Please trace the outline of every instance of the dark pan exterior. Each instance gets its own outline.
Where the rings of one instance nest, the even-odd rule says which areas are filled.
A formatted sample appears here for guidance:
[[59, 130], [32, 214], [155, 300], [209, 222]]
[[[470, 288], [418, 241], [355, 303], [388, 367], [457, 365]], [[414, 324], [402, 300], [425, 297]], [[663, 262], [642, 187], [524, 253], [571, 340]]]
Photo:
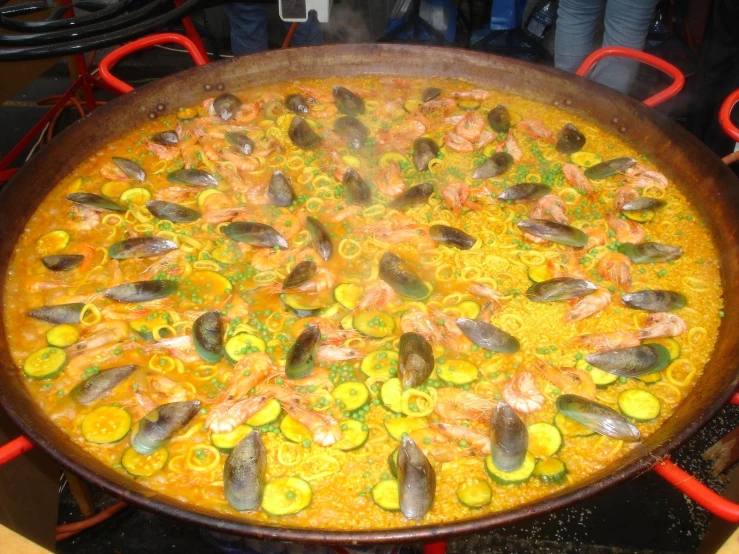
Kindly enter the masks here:
[[209, 528], [266, 539], [347, 544], [439, 540], [458, 534], [478, 531], [558, 509], [649, 470], [655, 462], [687, 439], [726, 403], [738, 383], [739, 333], [727, 331], [739, 329], [739, 254], [736, 247], [739, 228], [739, 181], [713, 153], [679, 126], [641, 104], [602, 86], [555, 70], [505, 58], [474, 52], [429, 47], [374, 44], [314, 47], [276, 51], [207, 65], [177, 74], [134, 91], [102, 107], [82, 121], [71, 126], [26, 165], [0, 195], [0, 274], [3, 284], [15, 242], [35, 208], [58, 181], [101, 146], [140, 125], [148, 119], [200, 101], [222, 90], [234, 90], [292, 78], [368, 74], [396, 74], [461, 78], [481, 86], [531, 98], [578, 115], [619, 136], [649, 157], [698, 207], [707, 220], [722, 257], [721, 269], [726, 313], [714, 355], [690, 396], [662, 428], [628, 455], [592, 477], [550, 497], [508, 511], [443, 525], [421, 526], [411, 523], [405, 529], [337, 532], [325, 530], [252, 525], [236, 517], [225, 516], [186, 504], [144, 488], [99, 462], [73, 443], [35, 406], [24, 385], [21, 373], [10, 360], [4, 326], [0, 326], [0, 402], [24, 433], [62, 465], [124, 500]]

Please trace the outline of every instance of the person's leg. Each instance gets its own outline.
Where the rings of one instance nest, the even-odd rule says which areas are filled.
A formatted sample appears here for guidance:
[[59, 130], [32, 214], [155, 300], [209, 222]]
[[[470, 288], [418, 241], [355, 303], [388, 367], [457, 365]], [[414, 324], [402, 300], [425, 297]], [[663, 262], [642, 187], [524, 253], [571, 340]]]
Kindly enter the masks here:
[[555, 67], [570, 72], [575, 72], [584, 60], [593, 50], [593, 45], [596, 28], [605, 6], [605, 0], [560, 0], [557, 15], [555, 38]]
[[[605, 15], [605, 30], [603, 46], [623, 46], [639, 50], [643, 49], [648, 31], [658, 0], [608, 0]], [[593, 80], [627, 94], [638, 72], [639, 62], [622, 58], [609, 58], [600, 62], [594, 70], [592, 76]]]
[[316, 17], [309, 15], [309, 19], [305, 22], [299, 24], [293, 37], [291, 45], [296, 46], [318, 45], [323, 43], [323, 35], [321, 25]]
[[224, 8], [230, 20], [231, 32], [231, 42], [233, 54], [237, 56], [268, 50], [268, 19], [267, 6], [262, 4], [248, 4], [237, 2], [225, 4]]

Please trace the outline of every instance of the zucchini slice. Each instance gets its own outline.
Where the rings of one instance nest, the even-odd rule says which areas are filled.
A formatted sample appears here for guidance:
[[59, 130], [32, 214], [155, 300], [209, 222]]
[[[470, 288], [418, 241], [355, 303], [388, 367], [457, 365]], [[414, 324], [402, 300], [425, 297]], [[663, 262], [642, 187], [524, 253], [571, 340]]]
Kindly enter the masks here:
[[627, 389], [619, 394], [617, 401], [619, 409], [625, 416], [641, 422], [650, 421], [658, 417], [661, 411], [661, 404], [658, 398], [650, 392], [639, 389]]
[[471, 383], [478, 379], [479, 373], [478, 368], [473, 364], [464, 360], [454, 359], [446, 361], [442, 364], [437, 362], [436, 371], [439, 378], [447, 384], [459, 386]]
[[516, 470], [509, 472], [502, 471], [495, 466], [490, 455], [486, 456], [484, 463], [488, 473], [495, 483], [502, 485], [510, 485], [523, 483], [527, 481], [533, 473], [536, 464], [535, 457], [528, 451], [522, 465]]
[[566, 478], [567, 472], [565, 464], [559, 458], [547, 458], [537, 462], [537, 463], [534, 469], [534, 474], [541, 482], [548, 484], [561, 484]]
[[408, 99], [404, 104], [404, 108], [407, 112], [411, 113], [415, 113], [422, 104], [421, 99]]
[[538, 266], [530, 266], [528, 269], [528, 276], [533, 283], [538, 283], [550, 280], [554, 278], [553, 274], [549, 267], [545, 265], [540, 265]]
[[142, 205], [151, 200], [152, 196], [150, 191], [141, 187], [136, 187], [125, 190], [121, 193], [119, 198], [123, 203], [130, 204]]
[[356, 314], [353, 318], [352, 323], [353, 327], [359, 332], [373, 338], [383, 338], [393, 333], [396, 325], [393, 317], [385, 312], [377, 311], [369, 311]]
[[428, 427], [428, 423], [425, 418], [421, 418], [401, 417], [402, 418], [386, 419], [384, 422], [385, 427], [391, 437], [400, 442], [404, 436], [415, 430]]
[[384, 382], [380, 390], [380, 399], [387, 408], [395, 412], [400, 413], [401, 411], [401, 400], [403, 392], [402, 384], [398, 378], [392, 378]]
[[38, 350], [30, 354], [23, 364], [23, 370], [26, 375], [33, 379], [40, 380], [49, 379], [57, 376], [62, 370], [66, 363], [67, 357], [63, 349], [57, 347], [50, 346]]
[[596, 432], [569, 418], [560, 412], [558, 412], [554, 417], [554, 424], [559, 430], [563, 437], [567, 438], [591, 436]]
[[311, 440], [312, 436], [306, 426], [287, 414], [282, 420], [280, 424], [280, 430], [286, 439], [292, 442], [301, 443], [306, 440]]
[[112, 199], [117, 199], [122, 193], [130, 188], [130, 183], [124, 181], [116, 180], [112, 180], [105, 183], [101, 186], [101, 193], [102, 195]]
[[636, 222], [643, 223], [649, 222], [653, 220], [655, 216], [654, 210], [643, 210], [639, 211], [622, 211], [621, 213], [628, 219]]
[[53, 327], [47, 331], [46, 338], [49, 345], [53, 347], [66, 348], [78, 342], [80, 337], [80, 332], [74, 325], [68, 324], [61, 324]]
[[298, 318], [311, 317], [319, 315], [321, 311], [332, 304], [333, 300], [332, 294], [309, 295], [298, 293], [289, 293], [284, 295], [282, 300], [286, 307], [295, 314]]
[[351, 283], [342, 283], [335, 287], [333, 294], [336, 301], [347, 309], [352, 310], [354, 309], [364, 293], [364, 288], [359, 285]]
[[232, 431], [227, 433], [211, 433], [210, 437], [211, 443], [223, 453], [230, 453], [242, 439], [246, 437], [252, 430], [252, 426], [241, 424]]
[[194, 271], [187, 278], [190, 282], [190, 287], [182, 291], [185, 295], [195, 292], [203, 301], [203, 306], [211, 306], [219, 301], [225, 301], [226, 297], [232, 292], [232, 284], [226, 277], [215, 271], [206, 269]]
[[579, 166], [584, 168], [588, 168], [598, 164], [602, 162], [603, 158], [599, 155], [591, 152], [579, 151], [571, 154], [570, 158], [573, 163]]
[[[208, 188], [199, 193], [197, 197], [197, 205], [202, 208], [206, 206], [206, 201], [215, 201], [216, 198], [221, 198], [224, 200], [228, 200], [225, 194], [212, 188]], [[213, 199], [209, 200], [207, 199], [212, 195], [214, 195]]]
[[170, 325], [170, 320], [163, 314], [156, 313], [133, 320], [129, 322], [129, 327], [137, 333], [140, 337], [146, 341], [150, 341], [154, 339], [153, 333], [154, 329]]
[[652, 384], [658, 382], [662, 380], [662, 376], [661, 372], [654, 372], [637, 377], [638, 380], [647, 384]]
[[390, 151], [392, 152], [387, 152], [381, 155], [379, 159], [378, 164], [380, 168], [386, 168], [393, 163], [399, 165], [410, 164], [410, 160], [404, 155], [398, 152], [394, 152]]
[[262, 408], [249, 418], [246, 420], [246, 424], [253, 427], [257, 427], [269, 424], [277, 420], [281, 413], [282, 409], [279, 401], [273, 398], [268, 401]]
[[132, 420], [130, 414], [125, 410], [121, 408], [109, 405], [104, 405], [94, 409], [83, 418], [81, 425], [81, 431], [84, 438], [89, 442], [101, 444], [112, 443], [117, 442], [124, 438], [131, 428]]
[[295, 514], [303, 510], [310, 504], [312, 497], [312, 490], [309, 483], [298, 477], [282, 477], [272, 481], [265, 486], [261, 505], [265, 512], [274, 516], [282, 516]]
[[461, 484], [457, 489], [456, 493], [459, 500], [462, 504], [470, 508], [475, 509], [481, 508], [489, 504], [492, 499], [492, 490], [488, 483], [482, 480], [476, 479], [469, 480]]
[[124, 452], [121, 459], [121, 463], [124, 468], [129, 474], [140, 477], [150, 477], [163, 468], [169, 457], [168, 451], [164, 448], [160, 448], [149, 455], [143, 455], [136, 452], [133, 448], [129, 447]]
[[369, 436], [369, 430], [366, 424], [352, 419], [348, 419], [340, 422], [342, 436], [340, 440], [336, 443], [336, 447], [344, 451], [349, 451], [357, 449], [364, 445]]
[[666, 337], [664, 338], [659, 338], [649, 339], [642, 341], [642, 344], [659, 344], [665, 347], [668, 351], [670, 355], [671, 361], [673, 361], [681, 356], [681, 347], [679, 343], [674, 338]]
[[398, 473], [398, 464], [399, 446], [389, 455], [387, 460], [390, 471], [393, 476], [397, 479]]
[[343, 403], [342, 409], [348, 411], [353, 411], [365, 405], [369, 400], [369, 391], [365, 384], [360, 382], [344, 382], [335, 387], [331, 394], [335, 399], [339, 401], [340, 407]]
[[43, 257], [57, 252], [65, 248], [70, 243], [70, 234], [63, 230], [55, 230], [41, 236], [36, 242], [35, 247], [38, 254]]
[[597, 388], [605, 388], [614, 383], [618, 380], [618, 376], [608, 373], [590, 365], [586, 360], [582, 359], [576, 362], [575, 367], [580, 370], [588, 372]]
[[264, 352], [266, 349], [266, 344], [263, 339], [254, 335], [247, 333], [238, 333], [229, 339], [226, 343], [224, 349], [227, 359], [233, 363], [236, 363], [249, 353], [256, 352]]
[[545, 422], [539, 422], [528, 426], [528, 434], [529, 440], [528, 445], [528, 449], [535, 457], [540, 458], [549, 457], [558, 452], [562, 444], [562, 437], [560, 431], [552, 424]]
[[481, 104], [479, 101], [472, 99], [468, 98], [465, 98], [457, 100], [457, 104], [459, 108], [463, 110], [470, 111], [475, 110], [479, 108]]
[[379, 482], [372, 488], [371, 493], [373, 500], [377, 506], [387, 511], [400, 511], [399, 496], [399, 484], [397, 480], [393, 479], [388, 479]]
[[369, 354], [363, 358], [360, 368], [363, 373], [368, 377], [388, 377], [392, 375], [391, 370], [397, 370], [399, 356], [397, 352], [386, 350], [379, 350]]
[[480, 313], [481, 309], [480, 305], [476, 302], [471, 300], [466, 300], [459, 303], [455, 308], [460, 312], [460, 316], [464, 318], [472, 319], [476, 319]]

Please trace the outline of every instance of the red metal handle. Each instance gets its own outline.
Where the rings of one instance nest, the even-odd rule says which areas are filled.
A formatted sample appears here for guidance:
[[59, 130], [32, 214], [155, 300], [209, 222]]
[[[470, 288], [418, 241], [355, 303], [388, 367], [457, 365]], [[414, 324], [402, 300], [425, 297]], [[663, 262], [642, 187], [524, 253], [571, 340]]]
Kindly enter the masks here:
[[424, 545], [424, 554], [446, 554], [447, 550], [447, 542], [436, 542], [434, 543], [429, 543]]
[[739, 405], [739, 392], [736, 392], [732, 397], [730, 401], [732, 405]]
[[738, 142], [739, 142], [739, 129], [732, 122], [730, 117], [732, 110], [737, 103], [739, 103], [739, 89], [731, 94], [724, 102], [721, 107], [719, 114], [719, 120], [722, 126], [722, 127], [729, 137]]
[[602, 59], [611, 56], [624, 57], [636, 60], [661, 70], [669, 75], [673, 78], [673, 82], [669, 87], [645, 100], [643, 103], [650, 107], [654, 107], [678, 94], [685, 84], [685, 78], [682, 72], [678, 68], [656, 56], [634, 49], [622, 47], [606, 47], [595, 51], [586, 58], [575, 74], [585, 77], [596, 63]]
[[122, 94], [129, 92], [134, 88], [112, 75], [111, 70], [120, 60], [132, 53], [140, 50], [147, 49], [153, 46], [168, 43], [175, 43], [180, 45], [187, 50], [196, 65], [203, 65], [208, 63], [208, 59], [191, 40], [184, 36], [174, 33], [164, 33], [160, 34], [150, 35], [121, 46], [104, 57], [99, 64], [99, 73], [102, 80]]
[[26, 438], [21, 436], [0, 447], [0, 466], [1, 466], [11, 461], [33, 448], [33, 444]]

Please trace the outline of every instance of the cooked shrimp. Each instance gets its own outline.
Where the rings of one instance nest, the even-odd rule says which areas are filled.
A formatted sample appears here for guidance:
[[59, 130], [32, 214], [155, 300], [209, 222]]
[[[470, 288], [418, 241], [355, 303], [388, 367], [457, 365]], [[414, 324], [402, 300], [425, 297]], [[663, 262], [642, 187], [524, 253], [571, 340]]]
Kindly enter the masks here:
[[383, 194], [391, 199], [394, 199], [405, 191], [406, 187], [405, 183], [402, 178], [399, 166], [395, 163], [390, 163], [386, 169], [381, 172], [379, 178], [376, 183], [378, 190]]
[[609, 227], [616, 233], [616, 238], [619, 242], [626, 243], [632, 243], [636, 244], [645, 241], [646, 233], [642, 227], [636, 222], [621, 219], [611, 214], [607, 214], [606, 217]]
[[233, 121], [242, 124], [248, 123], [255, 120], [259, 113], [260, 109], [260, 105], [256, 101], [251, 103], [246, 103], [242, 104], [239, 110], [234, 114]]
[[479, 101], [483, 101], [489, 98], [490, 93], [484, 90], [480, 89], [475, 89], [470, 91], [465, 91], [453, 92], [449, 95], [453, 98], [464, 99], [469, 99]]
[[360, 215], [363, 209], [361, 206], [355, 205], [347, 206], [343, 204], [335, 203], [336, 204], [324, 203], [325, 213], [322, 213], [321, 217], [323, 221], [337, 223]]
[[191, 187], [183, 187], [173, 186], [155, 192], [155, 198], [158, 200], [168, 201], [169, 202], [180, 203], [188, 201], [194, 198], [198, 193], [198, 189]]
[[608, 350], [636, 346], [640, 345], [640, 340], [636, 332], [632, 331], [615, 331], [613, 332], [583, 335], [577, 338], [576, 342], [586, 347], [598, 350]]
[[649, 186], [656, 186], [663, 189], [669, 187], [669, 182], [665, 175], [659, 172], [651, 170], [640, 164], [637, 164], [626, 171], [626, 184], [638, 188], [645, 188]]
[[186, 401], [191, 399], [191, 393], [186, 387], [179, 383], [160, 374], [152, 375], [149, 379], [150, 398], [160, 405], [172, 402], [179, 402]]
[[506, 151], [510, 154], [515, 162], [521, 161], [523, 157], [523, 153], [516, 138], [513, 133], [509, 131], [506, 136], [505, 142], [504, 142]]
[[502, 300], [503, 294], [484, 283], [476, 281], [472, 281], [468, 289], [470, 293], [484, 298], [490, 301], [491, 304], [495, 307], [500, 307], [502, 304]]
[[317, 355], [317, 359], [322, 362], [327, 363], [360, 359], [364, 357], [364, 353], [358, 350], [352, 348], [327, 345], [323, 345], [318, 348]]
[[404, 97], [398, 97], [375, 109], [372, 113], [375, 116], [381, 119], [390, 119], [396, 111], [403, 109]]
[[212, 139], [201, 127], [196, 126], [192, 128], [193, 133], [197, 138], [206, 156], [209, 160], [214, 162], [219, 161], [220, 157], [218, 151], [217, 151]]
[[565, 177], [569, 184], [579, 192], [585, 195], [593, 194], [594, 190], [592, 184], [581, 168], [575, 164], [567, 162], [562, 166], [562, 170]]
[[405, 149], [409, 147], [413, 141], [421, 136], [426, 132], [427, 126], [425, 119], [422, 115], [416, 114], [414, 118], [404, 120], [386, 131], [381, 131], [376, 134], [376, 139], [379, 144], [391, 149]]
[[444, 142], [447, 147], [456, 152], [463, 153], [470, 153], [474, 151], [474, 145], [468, 140], [453, 132], [447, 132], [444, 137]]
[[445, 436], [456, 441], [465, 441], [468, 446], [480, 453], [486, 455], [490, 453], [490, 437], [486, 434], [462, 425], [457, 425], [439, 422], [430, 424], [431, 428], [437, 430]]
[[315, 324], [320, 328], [322, 339], [322, 344], [341, 345], [349, 338], [357, 337], [358, 333], [352, 329], [344, 329], [338, 326], [337, 322], [333, 320], [320, 317], [313, 317], [311, 318], [305, 318], [298, 320], [294, 328], [296, 335], [301, 332], [306, 324]]
[[565, 213], [565, 204], [559, 197], [553, 194], [548, 194], [537, 200], [530, 213], [530, 217], [534, 219], [543, 219], [565, 224], [569, 223], [569, 219]]
[[442, 342], [441, 330], [432, 319], [429, 315], [419, 310], [408, 310], [401, 317], [401, 330], [405, 333], [410, 332], [414, 332], [419, 334], [429, 341], [439, 344]]
[[556, 142], [556, 138], [552, 132], [547, 129], [541, 121], [533, 119], [530, 119], [521, 121], [515, 126], [525, 133], [531, 138], [535, 140], [542, 139], [554, 143]]
[[465, 182], [456, 182], [445, 187], [442, 191], [442, 199], [445, 207], [453, 211], [454, 215], [459, 215], [463, 207], [476, 211], [481, 210], [482, 206], [474, 202], [469, 201], [470, 193], [470, 188]]
[[296, 263], [303, 261], [308, 254], [304, 249], [291, 249], [275, 251], [271, 249], [262, 248], [258, 248], [251, 258], [249, 262], [252, 267], [258, 271], [268, 271], [282, 267], [291, 262], [290, 257]]
[[567, 253], [556, 261], [550, 260], [547, 265], [552, 273], [555, 277], [569, 277], [583, 279], [587, 279], [588, 277], [582, 269], [580, 262], [581, 258], [577, 254], [571, 253]]
[[313, 438], [314, 442], [321, 446], [328, 447], [337, 442], [341, 437], [341, 429], [337, 421], [331, 416], [310, 411], [302, 407], [296, 403], [286, 402], [281, 404], [286, 412], [301, 423], [307, 427]]
[[450, 98], [437, 98], [428, 101], [420, 105], [419, 109], [425, 112], [429, 112], [434, 111], [438, 109], [443, 109], [447, 113], [455, 109], [457, 105], [455, 101]]
[[599, 260], [597, 267], [598, 274], [603, 278], [609, 280], [619, 289], [629, 291], [631, 287], [632, 281], [630, 273], [631, 260], [625, 255], [618, 253], [608, 253]]
[[551, 366], [543, 360], [535, 357], [533, 365], [542, 377], [554, 384], [562, 393], [571, 394], [575, 394], [589, 398], [595, 398], [597, 390], [594, 382], [591, 376], [585, 371], [571, 367], [555, 368]]
[[566, 322], [580, 321], [597, 313], [605, 309], [611, 302], [612, 296], [608, 291], [602, 288], [598, 288], [595, 292], [579, 300], [565, 317]]
[[363, 296], [354, 308], [353, 313], [370, 310], [377, 310], [381, 309], [391, 300], [397, 296], [394, 290], [385, 281], [377, 280], [365, 288], [365, 291]]
[[179, 157], [181, 153], [179, 148], [173, 145], [169, 146], [164, 146], [147, 140], [146, 143], [148, 150], [153, 153], [161, 160], [170, 161]]
[[639, 194], [636, 188], [629, 186], [621, 186], [616, 192], [614, 198], [614, 204], [616, 210], [620, 210], [626, 203], [639, 197]]
[[68, 220], [68, 224], [76, 230], [81, 231], [88, 231], [99, 227], [102, 220], [101, 215], [99, 211], [91, 207], [83, 205], [75, 205], [70, 207], [69, 211], [76, 216], [72, 219]]
[[294, 289], [297, 291], [315, 293], [322, 292], [333, 288], [336, 282], [336, 275], [328, 269], [322, 268], [318, 268], [312, 278]]
[[132, 179], [126, 174], [117, 166], [111, 162], [104, 165], [100, 168], [100, 174], [104, 177], [111, 180], [128, 181]]
[[247, 354], [237, 362], [234, 368], [235, 379], [233, 383], [223, 396], [224, 400], [239, 400], [245, 398], [251, 390], [271, 376], [278, 373], [276, 368], [267, 354], [260, 352], [254, 352]]
[[33, 280], [27, 283], [26, 289], [31, 292], [42, 292], [56, 289], [61, 288], [67, 288], [71, 285], [66, 284], [64, 281], [51, 279], [36, 279], [38, 280]]
[[599, 227], [586, 227], [581, 230], [588, 236], [588, 241], [585, 249], [590, 249], [594, 247], [601, 246], [605, 245], [607, 241], [608, 236], [606, 231]]
[[647, 327], [641, 329], [638, 333], [639, 339], [647, 339], [663, 337], [672, 337], [681, 335], [686, 331], [688, 327], [686, 322], [678, 316], [670, 313], [659, 312], [661, 313], [653, 313], [648, 316], [646, 322]]
[[264, 405], [271, 397], [267, 394], [262, 393], [237, 401], [226, 401], [212, 407], [206, 417], [205, 425], [211, 432], [218, 433], [228, 433], [232, 431], [261, 409]]
[[471, 142], [475, 142], [480, 136], [485, 126], [485, 120], [475, 112], [471, 111], [465, 114], [455, 127], [455, 133], [465, 139]]
[[261, 166], [261, 163], [257, 157], [253, 156], [247, 156], [234, 152], [224, 150], [220, 152], [220, 157], [224, 160], [232, 162], [239, 171], [250, 172], [259, 170]]
[[144, 350], [151, 351], [159, 349], [166, 349], [171, 355], [176, 357], [185, 363], [189, 363], [201, 360], [196, 351], [191, 335], [182, 335], [169, 338], [162, 339], [146, 345]]
[[538, 389], [533, 375], [527, 371], [520, 371], [507, 382], [502, 391], [503, 400], [509, 404], [516, 411], [527, 414], [535, 412], [541, 409], [545, 402], [545, 398]]
[[238, 217], [251, 216], [255, 209], [251, 207], [241, 206], [239, 207], [231, 207], [225, 208], [207, 209], [202, 215], [202, 222], [210, 224], [217, 224], [232, 221]]
[[437, 390], [437, 402], [434, 407], [434, 412], [444, 419], [459, 421], [460, 420], [477, 420], [485, 423], [489, 423], [491, 417], [495, 406], [494, 402], [478, 395], [452, 387], [442, 387]]

